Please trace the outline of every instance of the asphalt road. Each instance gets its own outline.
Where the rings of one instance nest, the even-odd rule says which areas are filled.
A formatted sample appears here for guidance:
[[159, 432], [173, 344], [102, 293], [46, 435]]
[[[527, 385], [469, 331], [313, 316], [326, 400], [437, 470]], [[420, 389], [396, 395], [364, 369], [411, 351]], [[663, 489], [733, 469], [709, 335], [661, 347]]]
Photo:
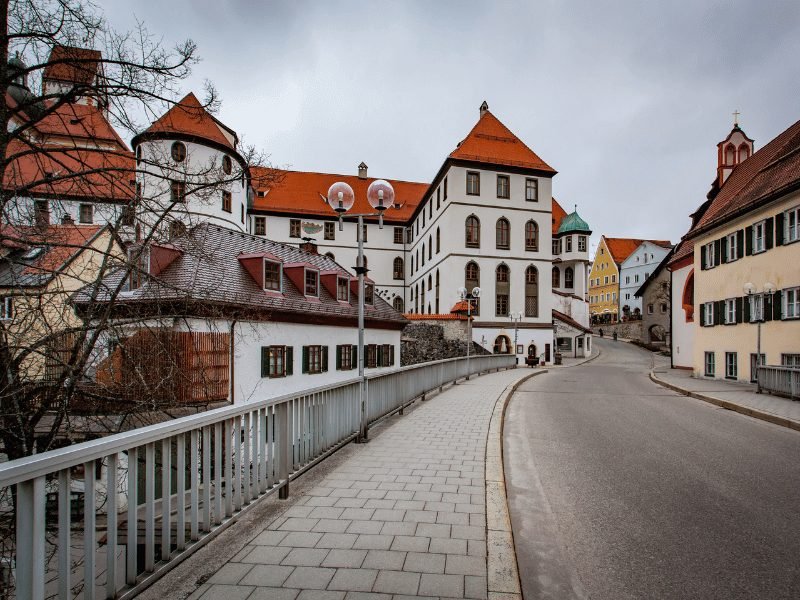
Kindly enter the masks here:
[[652, 355], [626, 343], [594, 339], [602, 357], [582, 366], [555, 370], [527, 381], [515, 394], [506, 412], [504, 440], [506, 478], [512, 522], [525, 600], [587, 598], [594, 600], [650, 599], [800, 599], [800, 434], [670, 392], [647, 379]]

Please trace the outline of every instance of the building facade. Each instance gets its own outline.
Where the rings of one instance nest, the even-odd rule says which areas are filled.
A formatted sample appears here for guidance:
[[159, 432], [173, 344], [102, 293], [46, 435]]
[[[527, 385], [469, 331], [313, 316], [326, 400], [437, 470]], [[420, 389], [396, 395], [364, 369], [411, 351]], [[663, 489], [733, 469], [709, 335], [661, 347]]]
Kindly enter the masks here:
[[619, 301], [620, 305], [619, 314], [625, 316], [642, 316], [647, 308], [642, 302], [641, 298], [636, 295], [637, 291], [658, 267], [661, 262], [671, 250], [671, 245], [653, 241], [645, 240], [623, 261], [620, 267], [619, 282], [620, 280]]

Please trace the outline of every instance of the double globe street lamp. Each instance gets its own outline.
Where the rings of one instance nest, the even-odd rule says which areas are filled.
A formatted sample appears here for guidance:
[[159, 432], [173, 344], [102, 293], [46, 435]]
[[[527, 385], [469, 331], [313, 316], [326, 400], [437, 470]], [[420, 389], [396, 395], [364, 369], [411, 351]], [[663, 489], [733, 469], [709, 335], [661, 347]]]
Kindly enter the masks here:
[[747, 296], [747, 300], [750, 304], [750, 321], [757, 321], [757, 350], [755, 358], [755, 368], [757, 384], [757, 393], [761, 392], [760, 380], [758, 377], [758, 367], [762, 366], [761, 343], [761, 325], [764, 320], [766, 308], [764, 298], [769, 296], [770, 300], [770, 309], [772, 304], [771, 300], [776, 290], [775, 285], [770, 282], [764, 283], [764, 290], [762, 294], [757, 293], [756, 287], [752, 283], [748, 282], [743, 285], [743, 290]]
[[[387, 181], [380, 179], [372, 182], [367, 188], [367, 199], [371, 207], [377, 211], [372, 213], [349, 214], [348, 218], [357, 218], [357, 233], [358, 251], [357, 264], [354, 269], [358, 277], [358, 362], [360, 421], [357, 443], [364, 443], [368, 441], [368, 416], [367, 405], [368, 401], [365, 374], [364, 338], [365, 328], [365, 305], [364, 301], [365, 283], [364, 278], [368, 270], [365, 266], [363, 249], [364, 237], [364, 217], [379, 217], [379, 228], [383, 229], [383, 212], [391, 207], [400, 208], [395, 203], [395, 193], [393, 187]], [[339, 231], [343, 230], [344, 215], [352, 208], [355, 202], [355, 194], [351, 186], [344, 182], [337, 182], [329, 187], [327, 197], [322, 199], [339, 215]]]
[[467, 313], [468, 317], [467, 330], [467, 369], [466, 380], [469, 380], [470, 376], [470, 369], [469, 371], [471, 348], [472, 346], [471, 315], [472, 304], [473, 300], [478, 300], [481, 294], [481, 288], [476, 286], [469, 292], [467, 288], [462, 286], [458, 288], [458, 294], [462, 301], [467, 301]]

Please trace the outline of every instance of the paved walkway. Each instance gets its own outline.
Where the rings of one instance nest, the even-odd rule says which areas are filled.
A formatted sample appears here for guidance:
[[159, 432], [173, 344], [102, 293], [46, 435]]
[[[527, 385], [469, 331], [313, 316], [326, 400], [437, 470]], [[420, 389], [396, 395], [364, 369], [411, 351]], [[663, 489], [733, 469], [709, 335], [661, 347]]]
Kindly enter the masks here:
[[694, 378], [691, 371], [669, 368], [669, 358], [656, 355], [653, 376], [656, 380], [684, 393], [754, 417], [800, 430], [800, 401], [793, 401], [789, 399], [764, 393], [756, 394], [756, 385], [715, 379]]
[[486, 599], [487, 593], [485, 482], [486, 437], [496, 400], [507, 386], [530, 374], [525, 368], [486, 375], [449, 388], [401, 418], [332, 472], [277, 519], [256, 533], [248, 544], [190, 597], [205, 600], [268, 600], [397, 600], [410, 597]]

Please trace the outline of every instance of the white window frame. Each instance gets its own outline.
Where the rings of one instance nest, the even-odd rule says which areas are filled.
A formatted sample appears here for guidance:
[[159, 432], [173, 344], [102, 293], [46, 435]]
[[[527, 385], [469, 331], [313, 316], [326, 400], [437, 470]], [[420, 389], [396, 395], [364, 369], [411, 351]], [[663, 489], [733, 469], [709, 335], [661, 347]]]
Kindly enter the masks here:
[[724, 320], [725, 324], [736, 324], [736, 303], [735, 299], [731, 298], [725, 300], [725, 307]]
[[715, 353], [706, 351], [704, 354], [704, 376], [709, 377], [715, 377]]
[[[788, 210], [784, 213], [784, 243], [790, 243], [800, 241], [800, 206], [798, 206]], [[793, 223], [791, 222], [793, 218]]]
[[0, 299], [0, 320], [9, 320], [13, 319], [13, 303], [13, 297], [7, 296]]
[[571, 252], [572, 250], [572, 236], [568, 236], [564, 239], [566, 239], [565, 250], [565, 252]]
[[736, 352], [725, 352], [725, 379], [738, 379], [738, 356]]
[[[798, 287], [784, 289], [782, 295], [782, 317], [784, 320], [800, 318], [800, 286]], [[790, 296], [792, 297], [790, 302]]]
[[739, 259], [738, 251], [739, 251], [737, 244], [737, 232], [728, 235], [726, 239], [727, 247], [727, 262], [732, 262]]
[[715, 265], [715, 251], [714, 244], [715, 243], [711, 242], [703, 246], [703, 251], [705, 255], [705, 261], [706, 269], [712, 269]]
[[578, 251], [581, 252], [585, 252], [586, 250], [587, 243], [586, 236], [578, 236]]
[[[764, 252], [766, 249], [766, 220], [759, 221], [753, 225], [753, 238], [752, 242], [753, 250], [753, 254]], [[758, 234], [760, 229], [760, 235]]]
[[704, 317], [705, 317], [703, 325], [706, 326], [714, 326], [714, 302], [704, 302], [705, 309], [705, 313]]
[[764, 320], [764, 298], [763, 294], [753, 294], [749, 296], [750, 310], [750, 322], [752, 323], [762, 321]]
[[[305, 297], [309, 297], [316, 298], [320, 297], [320, 272], [315, 269], [304, 268], [303, 281], [303, 293]], [[309, 273], [315, 274], [316, 280], [315, 289], [316, 293], [308, 293], [308, 287], [307, 278]]]

